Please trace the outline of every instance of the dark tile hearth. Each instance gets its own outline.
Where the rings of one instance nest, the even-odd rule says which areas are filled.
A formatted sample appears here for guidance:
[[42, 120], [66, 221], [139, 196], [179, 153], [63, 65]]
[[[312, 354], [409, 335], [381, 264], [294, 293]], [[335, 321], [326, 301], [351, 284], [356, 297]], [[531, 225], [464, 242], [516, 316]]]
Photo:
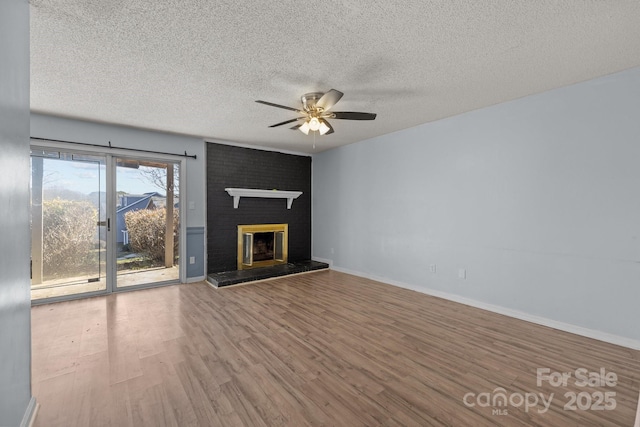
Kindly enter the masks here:
[[310, 260], [305, 261], [292, 262], [285, 264], [267, 267], [257, 268], [245, 270], [237, 270], [214, 273], [207, 275], [207, 281], [217, 287], [221, 287], [236, 284], [300, 273], [305, 272], [319, 270], [329, 268], [328, 264], [321, 262]]

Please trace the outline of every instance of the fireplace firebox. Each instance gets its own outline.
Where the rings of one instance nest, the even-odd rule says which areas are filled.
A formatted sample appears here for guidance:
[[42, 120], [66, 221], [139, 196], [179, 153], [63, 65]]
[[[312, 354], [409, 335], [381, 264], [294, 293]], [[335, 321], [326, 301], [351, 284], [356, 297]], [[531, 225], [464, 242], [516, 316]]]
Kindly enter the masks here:
[[238, 225], [238, 241], [237, 264], [238, 270], [269, 266], [287, 263], [288, 253], [288, 224], [251, 224], [251, 225]]

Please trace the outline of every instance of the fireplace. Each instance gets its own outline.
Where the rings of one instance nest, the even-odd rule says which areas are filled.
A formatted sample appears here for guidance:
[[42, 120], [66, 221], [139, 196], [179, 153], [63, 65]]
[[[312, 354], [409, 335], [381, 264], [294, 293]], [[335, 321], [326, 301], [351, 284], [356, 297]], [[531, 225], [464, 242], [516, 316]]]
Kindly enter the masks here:
[[253, 268], [270, 266], [287, 263], [288, 251], [288, 224], [251, 224], [251, 225], [238, 225], [237, 250], [237, 269], [241, 270]]

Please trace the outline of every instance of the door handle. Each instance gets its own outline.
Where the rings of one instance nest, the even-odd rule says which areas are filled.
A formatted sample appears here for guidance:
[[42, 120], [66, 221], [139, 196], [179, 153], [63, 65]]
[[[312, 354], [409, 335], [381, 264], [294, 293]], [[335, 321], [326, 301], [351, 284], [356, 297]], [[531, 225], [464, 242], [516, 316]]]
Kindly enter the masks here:
[[107, 231], [110, 231], [110, 218], [106, 218], [108, 219], [105, 221], [98, 221], [97, 224], [99, 226], [105, 226], [107, 227]]

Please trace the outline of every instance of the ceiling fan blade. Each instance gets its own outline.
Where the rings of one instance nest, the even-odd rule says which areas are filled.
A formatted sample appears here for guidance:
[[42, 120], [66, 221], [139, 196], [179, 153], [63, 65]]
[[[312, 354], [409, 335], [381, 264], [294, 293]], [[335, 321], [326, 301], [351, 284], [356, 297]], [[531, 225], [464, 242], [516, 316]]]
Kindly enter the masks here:
[[299, 117], [297, 118], [296, 118], [285, 121], [269, 126], [271, 128], [276, 127], [290, 123], [294, 122], [298, 120], [304, 119], [306, 117]]
[[260, 103], [266, 105], [275, 107], [289, 110], [294, 111], [301, 113], [303, 113], [303, 111], [294, 108], [281, 105], [265, 101], [260, 100], [256, 100], [255, 102]]
[[298, 130], [302, 125], [302, 123], [300, 124], [298, 124], [294, 126], [290, 127], [290, 129], [294, 130]]
[[316, 103], [316, 108], [320, 108], [324, 111], [326, 111], [333, 107], [342, 97], [343, 93], [334, 89], [331, 89], [322, 96]]
[[356, 120], [374, 120], [378, 116], [374, 113], [354, 112], [333, 112], [329, 117], [337, 119]]
[[330, 123], [325, 119], [323, 121], [329, 128], [329, 130], [323, 135], [328, 135], [334, 133], [334, 130]]

